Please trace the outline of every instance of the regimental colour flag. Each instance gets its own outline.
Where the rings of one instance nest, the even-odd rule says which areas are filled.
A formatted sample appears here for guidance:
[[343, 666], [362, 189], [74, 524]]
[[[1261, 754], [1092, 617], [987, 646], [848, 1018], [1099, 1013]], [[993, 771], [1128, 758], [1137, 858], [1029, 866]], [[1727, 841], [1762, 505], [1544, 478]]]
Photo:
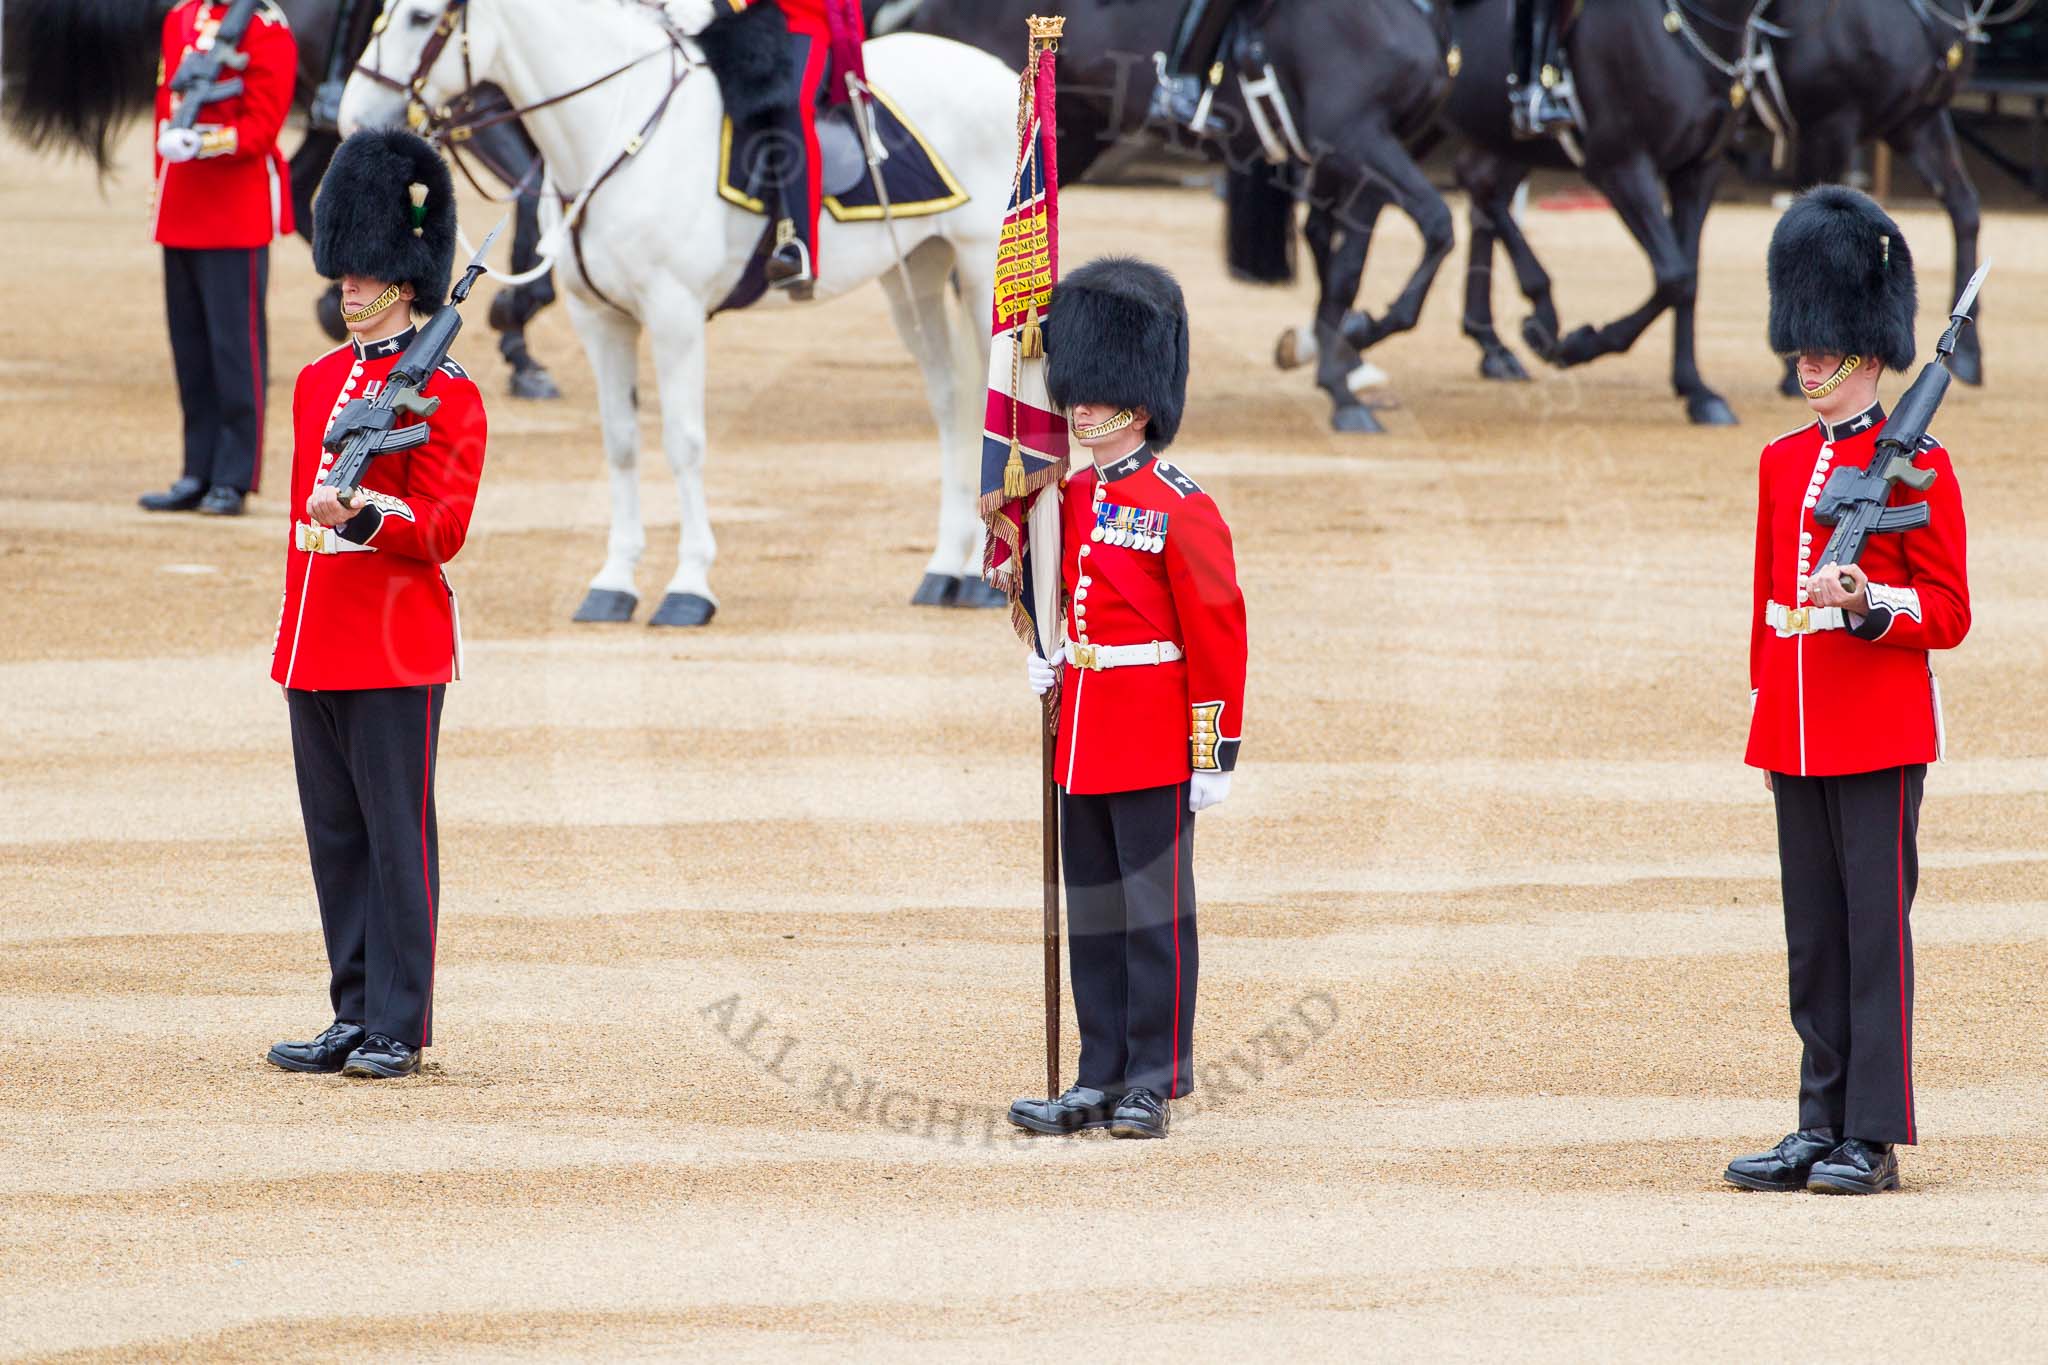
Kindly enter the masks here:
[[1028, 63], [1020, 84], [1019, 145], [1016, 174], [998, 245], [989, 382], [984, 425], [980, 512], [987, 529], [983, 576], [1008, 595], [1017, 634], [1049, 658], [1059, 646], [1059, 496], [1068, 457], [1068, 428], [1046, 393], [1042, 324], [1058, 274], [1058, 241], [1055, 66], [1061, 20], [1032, 18]]

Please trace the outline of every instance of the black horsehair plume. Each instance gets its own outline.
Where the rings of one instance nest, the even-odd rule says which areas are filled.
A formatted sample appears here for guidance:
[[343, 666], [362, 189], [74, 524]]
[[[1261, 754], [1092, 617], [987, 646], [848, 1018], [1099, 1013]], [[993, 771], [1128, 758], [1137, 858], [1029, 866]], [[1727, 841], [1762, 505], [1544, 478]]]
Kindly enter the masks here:
[[110, 169], [113, 143], [128, 123], [152, 109], [163, 19], [170, 6], [167, 0], [5, 0], [0, 5], [0, 115], [13, 135], [36, 152], [55, 147], [91, 158], [103, 176]]

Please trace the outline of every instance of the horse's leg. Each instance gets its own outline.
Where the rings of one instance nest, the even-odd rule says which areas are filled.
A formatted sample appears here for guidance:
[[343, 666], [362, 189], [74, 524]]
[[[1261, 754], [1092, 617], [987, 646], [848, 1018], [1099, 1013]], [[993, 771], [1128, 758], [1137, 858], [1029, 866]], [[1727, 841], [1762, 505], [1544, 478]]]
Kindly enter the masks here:
[[[1302, 235], [1309, 248], [1319, 283], [1328, 277], [1337, 225], [1332, 215], [1311, 199], [1310, 207], [1302, 222]], [[1291, 328], [1281, 334], [1275, 349], [1275, 365], [1282, 370], [1290, 370], [1315, 361], [1321, 355], [1321, 345], [1315, 333], [1313, 316], [1309, 326]]]
[[1314, 327], [1317, 356], [1317, 383], [1333, 401], [1332, 426], [1335, 431], [1373, 435], [1384, 430], [1368, 406], [1361, 402], [1352, 388], [1352, 375], [1364, 363], [1361, 352], [1346, 336], [1345, 324], [1360, 287], [1374, 225], [1388, 200], [1368, 183], [1346, 183], [1350, 196], [1338, 205], [1315, 195], [1311, 199], [1310, 220], [1324, 219], [1327, 249], [1317, 253], [1320, 292]]
[[879, 277], [897, 333], [919, 367], [940, 443], [940, 499], [937, 540], [910, 603], [914, 606], [950, 606], [956, 604], [966, 576], [965, 565], [974, 545], [974, 505], [978, 491], [978, 439], [972, 467], [963, 456], [965, 395], [978, 383], [985, 393], [985, 367], [980, 377], [962, 363], [956, 324], [947, 294], [953, 253], [944, 242], [928, 242], [910, 253], [905, 272], [909, 285], [893, 268]]
[[664, 452], [677, 486], [679, 507], [677, 568], [648, 624], [652, 626], [702, 627], [711, 620], [718, 606], [707, 579], [717, 550], [704, 486], [706, 354], [706, 311], [700, 300], [677, 288], [657, 300], [650, 313]]
[[953, 243], [953, 276], [958, 298], [951, 299], [954, 408], [951, 419], [958, 444], [945, 455], [951, 479], [943, 470], [939, 541], [934, 558], [942, 565], [949, 539], [960, 553], [960, 586], [952, 605], [963, 607], [1006, 607], [1007, 596], [981, 579], [985, 529], [979, 515], [983, 431], [986, 420], [986, 381], [992, 347], [990, 328], [994, 300], [996, 251], [993, 241], [972, 237]]
[[[1943, 203], [1951, 218], [1955, 239], [1954, 291], [1949, 301], [1959, 298], [1978, 265], [1979, 197], [1963, 163], [1951, 113], [1945, 109], [1891, 140], [1896, 149], [1907, 156]], [[1979, 327], [1963, 328], [1949, 367], [1956, 378], [1974, 386], [1984, 382]], [[1981, 308], [1974, 314], [1981, 319]]]
[[578, 622], [622, 622], [630, 620], [638, 602], [634, 575], [646, 542], [639, 504], [637, 466], [639, 435], [635, 382], [640, 324], [610, 307], [569, 295], [567, 302], [574, 328], [581, 339], [595, 377], [601, 428], [611, 493], [611, 521], [606, 560], [572, 619]]
[[[1687, 290], [1675, 304], [1674, 321], [1673, 385], [1678, 396], [1685, 400], [1689, 419], [1696, 425], [1735, 425], [1738, 419], [1725, 400], [1702, 381], [1696, 362], [1696, 290]], [[1673, 173], [1668, 180], [1671, 223], [1683, 253], [1697, 279], [1702, 228], [1726, 163], [1720, 156], [1713, 156]]]
[[[1848, 170], [1861, 134], [1861, 114], [1853, 105], [1845, 105], [1838, 111], [1799, 129], [1794, 164], [1796, 182], [1802, 191], [1819, 184], [1840, 182]], [[1803, 392], [1798, 379], [1796, 358], [1785, 358], [1781, 360], [1780, 393], [1788, 398], [1803, 398]]]
[[1664, 209], [1665, 188], [1647, 154], [1638, 153], [1589, 177], [1611, 202], [1634, 237], [1650, 257], [1654, 282], [1650, 298], [1634, 312], [1598, 328], [1584, 324], [1559, 341], [1537, 334], [1525, 323], [1524, 338], [1549, 363], [1566, 369], [1608, 354], [1627, 351], [1658, 316], [1695, 295], [1697, 271], [1682, 249]]
[[1457, 157], [1454, 174], [1457, 182], [1467, 193], [1469, 234], [1462, 331], [1481, 347], [1480, 375], [1493, 380], [1526, 380], [1530, 377], [1496, 332], [1492, 304], [1492, 269], [1496, 244], [1499, 240], [1498, 220], [1508, 212], [1506, 199], [1499, 191], [1500, 174], [1506, 164], [1499, 158], [1470, 147]]
[[1390, 200], [1414, 221], [1424, 240], [1421, 258], [1396, 300], [1377, 320], [1362, 312], [1348, 312], [1343, 325], [1344, 337], [1362, 353], [1389, 336], [1413, 329], [1437, 273], [1456, 243], [1450, 208], [1391, 131], [1367, 127], [1354, 136], [1351, 153], [1385, 200]]

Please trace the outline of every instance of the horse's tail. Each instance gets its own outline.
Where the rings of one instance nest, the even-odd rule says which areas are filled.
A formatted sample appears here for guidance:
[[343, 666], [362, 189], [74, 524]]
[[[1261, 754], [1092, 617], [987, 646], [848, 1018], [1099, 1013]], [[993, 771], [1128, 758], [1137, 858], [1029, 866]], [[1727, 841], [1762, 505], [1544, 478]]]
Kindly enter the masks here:
[[1226, 261], [1233, 275], [1243, 281], [1265, 284], [1291, 283], [1295, 276], [1295, 197], [1285, 174], [1269, 166], [1257, 165], [1247, 168], [1231, 168], [1226, 179], [1227, 219]]
[[165, 5], [159, 0], [6, 0], [0, 42], [0, 84], [5, 84], [0, 115], [14, 135], [35, 151], [52, 146], [91, 157], [103, 175], [109, 169], [112, 143], [127, 123], [152, 108]]

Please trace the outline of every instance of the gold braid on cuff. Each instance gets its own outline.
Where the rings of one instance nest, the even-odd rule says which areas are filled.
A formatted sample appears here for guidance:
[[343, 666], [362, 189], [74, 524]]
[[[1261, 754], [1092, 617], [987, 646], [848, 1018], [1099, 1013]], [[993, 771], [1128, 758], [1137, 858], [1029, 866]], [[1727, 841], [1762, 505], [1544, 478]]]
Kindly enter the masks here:
[[1223, 704], [1216, 702], [1191, 705], [1191, 768], [1195, 771], [1218, 771], [1217, 747], [1219, 742], [1218, 725]]

